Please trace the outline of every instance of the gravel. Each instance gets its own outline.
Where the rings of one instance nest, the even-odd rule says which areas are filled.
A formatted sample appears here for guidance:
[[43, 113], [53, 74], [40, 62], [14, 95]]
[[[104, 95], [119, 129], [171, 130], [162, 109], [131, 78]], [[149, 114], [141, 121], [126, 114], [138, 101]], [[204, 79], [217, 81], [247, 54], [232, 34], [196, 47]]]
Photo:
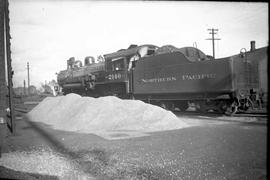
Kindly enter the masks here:
[[0, 161], [0, 165], [13, 170], [27, 173], [36, 174], [55, 177], [55, 176], [59, 179], [91, 179], [91, 177], [78, 169], [76, 162], [72, 161], [60, 154], [50, 149], [43, 147], [45, 148], [40, 148], [29, 151], [18, 151], [6, 153], [3, 153]]
[[65, 96], [53, 97], [47, 97], [37, 106], [31, 111], [27, 115], [31, 121], [36, 121], [51, 125], [53, 128], [67, 131], [71, 131], [85, 133], [95, 133], [99, 134], [105, 131], [132, 131], [149, 132], [179, 129], [189, 127], [184, 121], [179, 119], [176, 115], [171, 112], [157, 106], [151, 105], [138, 100], [123, 100], [113, 96], [102, 97], [98, 98], [82, 97], [76, 94], [69, 94]]

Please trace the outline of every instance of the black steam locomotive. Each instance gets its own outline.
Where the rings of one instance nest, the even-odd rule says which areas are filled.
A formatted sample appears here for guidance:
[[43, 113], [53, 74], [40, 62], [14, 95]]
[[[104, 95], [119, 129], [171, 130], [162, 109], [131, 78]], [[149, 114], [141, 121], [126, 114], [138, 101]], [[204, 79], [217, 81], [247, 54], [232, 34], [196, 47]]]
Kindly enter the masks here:
[[199, 110], [204, 112], [210, 109], [225, 113], [234, 113], [240, 111], [246, 111], [251, 108], [261, 108], [265, 105], [268, 93], [267, 86], [267, 53], [268, 47], [255, 49], [255, 42], [251, 40], [251, 48], [249, 52], [242, 48], [239, 54], [224, 58], [216, 59], [206, 55], [198, 49], [193, 47], [189, 47], [177, 48], [170, 45], [159, 47], [152, 45], [141, 45], [143, 46], [132, 45], [127, 49], [123, 49], [116, 52], [99, 57], [96, 62], [93, 57], [86, 57], [83, 67], [81, 61], [76, 61], [75, 58], [70, 58], [67, 62], [67, 70], [61, 71], [58, 75], [57, 80], [64, 94], [75, 93], [85, 96], [97, 97], [104, 96], [116, 96], [122, 98], [137, 99], [163, 107], [167, 109], [179, 109], [183, 111], [187, 109], [191, 103]]

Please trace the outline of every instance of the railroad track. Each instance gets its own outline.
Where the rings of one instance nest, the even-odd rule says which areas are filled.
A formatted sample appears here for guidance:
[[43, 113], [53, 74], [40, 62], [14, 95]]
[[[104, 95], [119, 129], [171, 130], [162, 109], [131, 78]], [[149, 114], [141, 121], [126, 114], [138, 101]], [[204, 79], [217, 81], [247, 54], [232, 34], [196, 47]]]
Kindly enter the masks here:
[[267, 114], [251, 114], [245, 113], [239, 114], [235, 114], [232, 116], [230, 116], [222, 114], [215, 112], [209, 112], [205, 113], [193, 111], [179, 112], [181, 111], [174, 111], [174, 113], [177, 117], [182, 118], [190, 118], [191, 120], [196, 119], [200, 121], [203, 123], [205, 122], [207, 125], [208, 121], [219, 122], [228, 122], [232, 123], [233, 122], [240, 123], [244, 123], [260, 125], [266, 125], [267, 123], [268, 117], [267, 119]]
[[[223, 115], [227, 116], [225, 115], [227, 114], [223, 114], [216, 112], [207, 112], [203, 113], [198, 111], [183, 111], [185, 112], [177, 111], [171, 111], [174, 113], [178, 115], [204, 115], [213, 117], [217, 117]], [[261, 112], [247, 112], [243, 113], [239, 112], [235, 114], [231, 115], [226, 115], [229, 117], [263, 117], [267, 118], [268, 116], [267, 112], [263, 112], [259, 111]]]
[[23, 108], [16, 108], [15, 106], [14, 110], [18, 112], [25, 113], [27, 113], [32, 110], [29, 109]]

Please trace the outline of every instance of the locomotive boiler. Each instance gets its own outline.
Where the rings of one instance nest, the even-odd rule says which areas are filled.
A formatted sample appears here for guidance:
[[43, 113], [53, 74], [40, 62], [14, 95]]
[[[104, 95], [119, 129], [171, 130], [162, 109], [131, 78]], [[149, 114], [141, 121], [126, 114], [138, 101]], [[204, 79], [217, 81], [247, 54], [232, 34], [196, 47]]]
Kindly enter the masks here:
[[[105, 77], [104, 75], [105, 73], [105, 63], [103, 59], [101, 58], [96, 62], [94, 58], [91, 56], [87, 56], [89, 57], [86, 57], [84, 62], [84, 66], [82, 66], [82, 62], [78, 60], [77, 60], [73, 57], [67, 60], [67, 69], [59, 72], [57, 76], [57, 80], [59, 85], [62, 89], [63, 93], [66, 94], [74, 92], [83, 95], [87, 95], [86, 92], [95, 90], [99, 83], [97, 82], [103, 82]], [[97, 95], [95, 94], [95, 96], [99, 96]], [[94, 94], [94, 92], [91, 93]]]

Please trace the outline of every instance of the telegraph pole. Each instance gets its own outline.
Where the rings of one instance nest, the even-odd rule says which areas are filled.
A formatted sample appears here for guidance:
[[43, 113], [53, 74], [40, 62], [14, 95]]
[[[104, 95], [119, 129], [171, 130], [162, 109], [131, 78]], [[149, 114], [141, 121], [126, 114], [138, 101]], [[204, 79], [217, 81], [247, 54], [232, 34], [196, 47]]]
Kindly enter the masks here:
[[27, 66], [28, 80], [28, 96], [29, 94], [30, 81], [29, 70], [29, 62], [27, 62]]
[[206, 29], [211, 32], [208, 33], [212, 35], [212, 38], [205, 39], [208, 40], [212, 40], [213, 55], [214, 60], [215, 58], [215, 40], [222, 40], [219, 38], [215, 38], [214, 35], [218, 33], [215, 33], [219, 30], [217, 29], [211, 28], [213, 29]]
[[26, 83], [24, 79], [23, 83], [24, 81], [24, 97], [26, 94]]

